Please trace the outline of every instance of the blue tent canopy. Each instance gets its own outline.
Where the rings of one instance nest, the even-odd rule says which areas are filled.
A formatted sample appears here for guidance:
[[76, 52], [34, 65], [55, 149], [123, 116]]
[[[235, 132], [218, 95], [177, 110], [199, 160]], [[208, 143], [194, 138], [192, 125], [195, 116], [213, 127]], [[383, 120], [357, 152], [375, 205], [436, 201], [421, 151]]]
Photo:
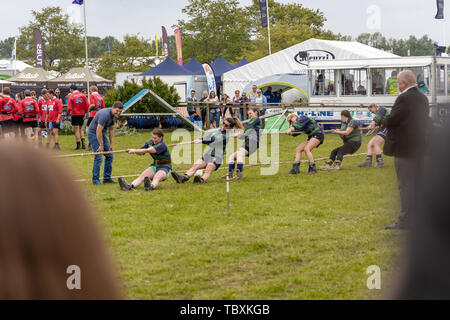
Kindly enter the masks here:
[[202, 65], [199, 61], [194, 58], [193, 58], [183, 65], [184, 68], [192, 72], [196, 75], [204, 75], [204, 71]]
[[150, 69], [143, 73], [139, 74], [141, 76], [159, 76], [180, 75], [193, 75], [197, 74], [179, 65], [175, 62], [169, 58], [168, 58], [156, 66]]
[[239, 61], [235, 66], [235, 68], [238, 68], [245, 65], [249, 63], [249, 62], [245, 57]]
[[232, 64], [225, 60], [223, 57], [220, 56], [210, 64], [213, 70], [216, 77], [221, 77], [222, 74], [231, 70], [235, 68]]

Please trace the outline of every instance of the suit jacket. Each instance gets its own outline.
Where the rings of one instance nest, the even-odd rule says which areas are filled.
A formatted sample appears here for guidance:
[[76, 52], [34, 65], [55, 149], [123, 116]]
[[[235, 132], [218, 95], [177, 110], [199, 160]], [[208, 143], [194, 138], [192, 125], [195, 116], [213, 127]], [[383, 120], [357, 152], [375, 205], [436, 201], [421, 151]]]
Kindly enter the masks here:
[[420, 92], [417, 87], [413, 87], [406, 92], [399, 95], [394, 104], [390, 115], [384, 120], [383, 125], [388, 129], [385, 143], [383, 151], [385, 155], [399, 157], [404, 157], [413, 158], [422, 157], [425, 151], [427, 135], [430, 120], [429, 115], [429, 105], [427, 97]]

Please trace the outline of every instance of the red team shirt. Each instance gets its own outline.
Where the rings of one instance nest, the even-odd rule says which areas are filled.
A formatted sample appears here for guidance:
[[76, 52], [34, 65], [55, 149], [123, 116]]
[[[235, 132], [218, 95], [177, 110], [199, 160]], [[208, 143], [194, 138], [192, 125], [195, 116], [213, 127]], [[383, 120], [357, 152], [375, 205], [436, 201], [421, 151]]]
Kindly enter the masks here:
[[69, 115], [72, 110], [72, 116], [77, 116], [82, 115], [84, 116], [88, 111], [89, 106], [89, 102], [86, 96], [80, 92], [78, 91], [74, 91], [70, 96], [68, 100], [67, 116]]
[[7, 121], [13, 119], [14, 115], [16, 111], [16, 105], [15, 100], [9, 97], [5, 97], [7, 98], [0, 98], [0, 122]]
[[47, 106], [49, 101], [48, 99], [40, 98], [38, 102], [39, 110], [39, 117], [38, 117], [41, 122], [45, 122], [46, 121], [47, 113]]
[[38, 116], [39, 116], [39, 105], [33, 98], [29, 97], [21, 101], [18, 105], [18, 112], [23, 115], [23, 122], [36, 121]]
[[94, 105], [96, 107], [90, 111], [89, 116], [91, 118], [95, 117], [95, 116], [97, 112], [105, 107], [104, 101], [100, 94], [97, 93], [99, 92], [93, 92], [90, 96], [90, 105]]
[[[55, 97], [54, 96], [53, 100], [48, 100], [47, 109], [48, 107], [48, 122], [57, 122], [58, 116], [58, 115], [62, 115], [63, 107], [62, 103], [63, 102]], [[62, 116], [59, 118], [61, 122]]]

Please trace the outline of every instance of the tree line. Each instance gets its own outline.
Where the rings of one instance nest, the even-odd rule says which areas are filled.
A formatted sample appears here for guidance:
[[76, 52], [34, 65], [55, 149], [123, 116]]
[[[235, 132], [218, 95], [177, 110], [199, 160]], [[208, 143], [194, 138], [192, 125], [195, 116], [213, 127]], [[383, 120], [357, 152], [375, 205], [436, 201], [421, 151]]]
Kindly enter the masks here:
[[[180, 29], [183, 39], [183, 60], [188, 61], [192, 56], [202, 62], [210, 62], [221, 55], [233, 64], [246, 57], [250, 62], [268, 55], [267, 28], [262, 28], [259, 4], [259, 0], [254, 0], [250, 6], [241, 7], [238, 0], [188, 0], [188, 4], [181, 10], [187, 18], [178, 20], [172, 27]], [[334, 33], [324, 28], [326, 18], [320, 10], [308, 9], [297, 3], [284, 4], [273, 0], [269, 0], [272, 53], [276, 52], [311, 38], [349, 41], [354, 40], [402, 56], [432, 55], [435, 42], [426, 35], [420, 38], [411, 35], [408, 39], [388, 39], [378, 32], [372, 34], [364, 33], [353, 39], [349, 36]], [[58, 6], [44, 8], [40, 11], [32, 11], [33, 16], [26, 26], [20, 27], [17, 42], [17, 58], [33, 64], [35, 59], [33, 29], [40, 28], [44, 40], [46, 68], [63, 72], [72, 67], [84, 65], [84, 49], [83, 26], [69, 22], [69, 16]], [[88, 37], [88, 47], [91, 66], [95, 68], [100, 75], [113, 80], [116, 72], [143, 72], [155, 64], [151, 57], [157, 53], [154, 39], [149, 40], [137, 35], [126, 35], [122, 41], [112, 36], [100, 37]], [[10, 59], [14, 44], [14, 37], [0, 41], [0, 58]], [[173, 35], [168, 38], [171, 58], [176, 59], [175, 39]], [[162, 44], [159, 40], [158, 51], [161, 55]]]

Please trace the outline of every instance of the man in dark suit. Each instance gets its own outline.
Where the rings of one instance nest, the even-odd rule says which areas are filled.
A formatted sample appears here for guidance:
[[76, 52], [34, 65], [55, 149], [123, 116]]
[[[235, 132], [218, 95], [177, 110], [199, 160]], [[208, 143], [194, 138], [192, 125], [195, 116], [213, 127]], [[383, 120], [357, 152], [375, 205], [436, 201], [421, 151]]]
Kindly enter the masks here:
[[427, 97], [421, 93], [417, 87], [414, 73], [409, 70], [404, 70], [398, 76], [398, 87], [401, 92], [395, 102], [390, 115], [384, 120], [384, 125], [388, 130], [387, 136], [383, 151], [386, 156], [395, 156], [395, 167], [401, 203], [401, 213], [396, 223], [386, 226], [386, 229], [406, 229], [410, 213], [414, 207], [415, 192], [418, 178], [422, 168], [427, 136], [427, 130], [429, 122], [429, 105]]

